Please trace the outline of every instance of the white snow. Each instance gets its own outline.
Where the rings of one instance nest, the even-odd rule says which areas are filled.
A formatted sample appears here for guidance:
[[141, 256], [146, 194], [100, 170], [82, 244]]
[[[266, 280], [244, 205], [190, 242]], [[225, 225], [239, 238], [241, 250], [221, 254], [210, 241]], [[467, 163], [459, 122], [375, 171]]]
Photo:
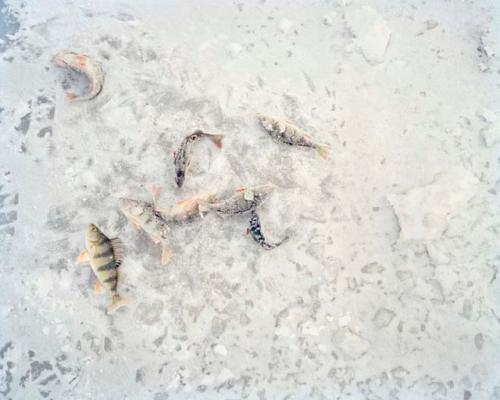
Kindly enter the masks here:
[[[0, 396], [13, 399], [260, 399], [500, 399], [500, 352], [499, 203], [500, 2], [491, 0], [445, 1], [387, 0], [287, 1], [283, 0], [219, 1], [7, 1], [0, 12], [0, 221]], [[290, 240], [273, 251], [262, 250], [246, 233], [248, 215], [222, 219], [214, 214], [184, 226], [172, 226], [172, 263], [166, 267], [160, 265], [160, 248], [119, 214], [117, 201], [120, 196], [152, 200], [148, 188], [153, 182], [162, 186], [161, 204], [166, 206], [208, 191], [231, 195], [236, 189], [270, 182], [277, 188], [259, 210], [263, 231], [269, 241], [278, 241], [290, 232]], [[105, 313], [108, 297], [94, 294], [95, 277], [88, 266], [74, 263], [85, 243], [84, 231], [92, 221], [111, 237], [119, 236], [127, 247], [118, 290], [134, 302], [110, 316]], [[106, 72], [103, 92], [91, 102], [67, 103], [65, 90], [85, 88], [86, 81], [53, 66], [50, 58], [60, 50], [82, 51], [99, 60]], [[289, 118], [331, 149], [330, 160], [322, 160], [316, 152], [275, 143], [256, 121], [257, 112]], [[174, 184], [172, 154], [184, 136], [198, 128], [225, 135], [223, 150], [204, 140], [194, 148], [191, 170], [181, 191]]]

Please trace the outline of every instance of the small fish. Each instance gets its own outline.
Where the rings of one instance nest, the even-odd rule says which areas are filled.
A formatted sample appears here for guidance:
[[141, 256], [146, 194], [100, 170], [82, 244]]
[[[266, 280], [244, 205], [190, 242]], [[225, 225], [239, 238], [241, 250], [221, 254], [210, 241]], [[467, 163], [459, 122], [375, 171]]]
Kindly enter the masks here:
[[249, 222], [249, 228], [247, 228], [247, 234], [251, 234], [252, 238], [265, 250], [270, 250], [275, 248], [279, 246], [287, 240], [288, 240], [288, 235], [278, 243], [268, 243], [265, 238], [262, 231], [259, 217], [254, 207], [251, 212], [251, 216]]
[[163, 208], [158, 205], [158, 201], [160, 189], [159, 187], [155, 185], [152, 190], [153, 191], [154, 205], [155, 209], [167, 223], [181, 224], [192, 220], [200, 216], [201, 214], [199, 209], [200, 203], [204, 203], [211, 204], [217, 201], [217, 195], [213, 193], [208, 193], [189, 199], [178, 201], [174, 207], [170, 208]]
[[176, 152], [174, 152], [175, 178], [176, 183], [179, 188], [183, 185], [189, 164], [190, 164], [192, 147], [195, 142], [204, 137], [210, 139], [218, 148], [222, 148], [222, 142], [224, 135], [217, 134], [217, 135], [205, 133], [201, 130], [197, 130], [184, 138]]
[[143, 201], [124, 198], [119, 198], [119, 206], [124, 215], [137, 227], [143, 229], [155, 243], [162, 245], [162, 252], [161, 261], [162, 265], [167, 265], [171, 257], [170, 236], [170, 229], [167, 223], [159, 214], [155, 209], [153, 203]]
[[329, 153], [329, 146], [324, 144], [321, 145], [314, 142], [314, 140], [311, 135], [304, 130], [298, 127], [291, 121], [284, 119], [277, 118], [259, 113], [258, 112], [257, 118], [264, 129], [276, 140], [286, 144], [305, 147], [309, 147], [317, 150], [320, 155], [323, 159], [328, 159]]
[[234, 215], [246, 213], [259, 206], [274, 189], [273, 185], [268, 184], [252, 188], [241, 188], [237, 190], [235, 194], [228, 198], [214, 203], [200, 202], [199, 206], [199, 210], [202, 215], [210, 211], [213, 211], [220, 215]]
[[122, 298], [118, 293], [117, 288], [119, 276], [118, 269], [123, 260], [124, 254], [124, 249], [121, 240], [117, 238], [109, 239], [95, 224], [89, 224], [86, 234], [86, 249], [81, 252], [76, 262], [81, 263], [89, 262], [97, 279], [95, 291], [99, 293], [103, 287], [111, 294], [111, 303], [108, 307], [108, 313], [112, 313], [118, 309], [130, 303], [132, 299], [126, 298]]
[[67, 93], [67, 97], [69, 101], [85, 101], [90, 100], [97, 96], [102, 91], [104, 80], [104, 73], [100, 64], [85, 54], [79, 54], [67, 51], [63, 51], [53, 57], [53, 61], [56, 66], [64, 68], [69, 68], [85, 75], [90, 82], [91, 86], [90, 93], [85, 96], [79, 96], [74, 93]]

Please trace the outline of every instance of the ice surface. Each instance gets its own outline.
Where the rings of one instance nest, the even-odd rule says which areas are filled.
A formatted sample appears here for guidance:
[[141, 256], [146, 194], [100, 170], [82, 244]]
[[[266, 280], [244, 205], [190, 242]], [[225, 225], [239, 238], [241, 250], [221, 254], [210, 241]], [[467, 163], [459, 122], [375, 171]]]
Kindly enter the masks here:
[[[500, 399], [500, 290], [499, 267], [500, 196], [498, 143], [500, 2], [487, 0], [451, 1], [376, 0], [308, 1], [86, 1], [0, 1], [0, 270], [3, 276], [0, 300], [0, 399], [259, 399], [472, 399]], [[245, 234], [249, 216], [222, 219], [213, 214], [187, 225], [172, 227], [173, 262], [166, 268], [160, 265], [160, 249], [144, 233], [136, 231], [118, 211], [117, 199], [123, 195], [150, 201], [149, 184], [162, 185], [161, 205], [211, 191], [230, 194], [236, 188], [270, 182], [278, 187], [259, 210], [265, 237], [277, 241], [289, 230], [290, 240], [275, 250], [264, 251]], [[84, 229], [93, 221], [108, 235], [121, 237], [127, 248], [118, 290], [135, 301], [111, 316], [106, 315], [107, 297], [93, 295], [94, 277], [89, 267], [74, 263], [84, 244]], [[106, 71], [104, 90], [91, 102], [70, 104], [65, 97], [65, 87], [84, 92], [88, 82], [51, 65], [51, 57], [60, 50], [82, 51], [97, 59]], [[316, 152], [275, 144], [254, 119], [257, 111], [287, 117], [332, 147], [329, 161], [322, 160]], [[196, 146], [189, 175], [181, 191], [174, 185], [172, 153], [186, 134], [197, 128], [226, 135], [222, 151], [206, 140]]]
[[383, 17], [372, 7], [368, 5], [350, 6], [346, 11], [346, 17], [347, 25], [354, 35], [354, 39], [362, 54], [368, 63], [374, 64], [383, 62], [387, 47], [390, 41], [391, 33]]
[[401, 231], [400, 240], [435, 240], [440, 238], [447, 227], [450, 220], [465, 207], [469, 199], [476, 194], [477, 178], [470, 172], [462, 168], [453, 168], [436, 175], [431, 184], [413, 188], [403, 194], [389, 195], [388, 199], [394, 209], [398, 219]]

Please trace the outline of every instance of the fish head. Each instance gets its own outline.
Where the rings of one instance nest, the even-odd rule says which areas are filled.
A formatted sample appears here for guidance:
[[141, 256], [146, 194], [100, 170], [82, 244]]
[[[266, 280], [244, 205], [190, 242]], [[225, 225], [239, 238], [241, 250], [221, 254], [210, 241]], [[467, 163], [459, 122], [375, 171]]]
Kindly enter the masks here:
[[273, 123], [274, 119], [271, 117], [261, 113], [257, 113], [256, 115], [258, 120], [263, 127], [267, 130], [272, 130], [273, 128]]
[[86, 234], [86, 239], [88, 243], [93, 243], [100, 242], [102, 238], [106, 237], [101, 231], [95, 224], [89, 224]]
[[130, 217], [137, 217], [145, 212], [145, 203], [141, 201], [125, 198], [119, 198], [119, 207], [125, 216]]
[[258, 186], [253, 188], [247, 189], [248, 191], [252, 191], [255, 198], [256, 197], [258, 200], [263, 201], [275, 188], [275, 186], [269, 183], [270, 184], [266, 184]]
[[60, 67], [81, 68], [82, 57], [87, 57], [76, 53], [67, 51], [63, 51], [55, 55], [52, 60], [54, 64]]
[[185, 174], [184, 170], [180, 169], [177, 169], [176, 172], [175, 180], [178, 187], [180, 188], [183, 184], [185, 178]]
[[199, 130], [196, 130], [188, 136], [188, 140], [189, 142], [193, 142], [200, 139], [201, 138], [206, 135], [203, 131]]

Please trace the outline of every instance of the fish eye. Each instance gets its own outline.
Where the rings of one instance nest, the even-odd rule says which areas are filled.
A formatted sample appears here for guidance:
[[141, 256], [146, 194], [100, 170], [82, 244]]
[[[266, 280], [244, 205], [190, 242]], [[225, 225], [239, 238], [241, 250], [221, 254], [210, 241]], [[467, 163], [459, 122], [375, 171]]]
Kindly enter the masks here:
[[198, 136], [194, 134], [192, 135], [191, 135], [190, 139], [193, 141], [197, 139]]
[[91, 230], [95, 232], [96, 230], [97, 232], [97, 228], [94, 226], [92, 226]]
[[178, 172], [177, 170], [177, 177], [179, 177], [179, 178], [184, 176], [184, 172], [179, 170]]

